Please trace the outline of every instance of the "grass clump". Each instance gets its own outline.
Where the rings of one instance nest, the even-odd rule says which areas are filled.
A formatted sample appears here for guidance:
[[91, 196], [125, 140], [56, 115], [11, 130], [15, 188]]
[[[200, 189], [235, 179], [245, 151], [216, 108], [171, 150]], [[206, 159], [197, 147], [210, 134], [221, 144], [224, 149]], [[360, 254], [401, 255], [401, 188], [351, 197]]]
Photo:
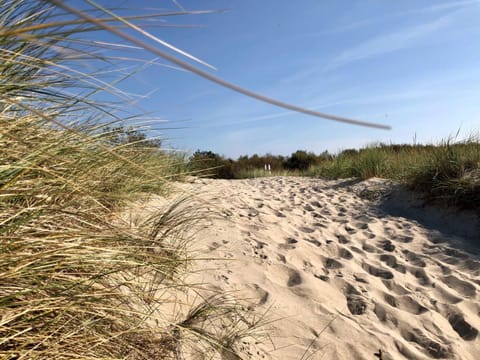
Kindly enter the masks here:
[[478, 209], [480, 194], [480, 138], [472, 136], [462, 141], [445, 140], [436, 145], [389, 145], [381, 144], [358, 150], [347, 150], [309, 170], [309, 175], [331, 178], [337, 178], [356, 177], [366, 179], [373, 177], [380, 177], [400, 181], [413, 189], [425, 193], [428, 199], [441, 201], [456, 206], [472, 209]]
[[478, 138], [472, 136], [467, 140], [455, 143], [450, 140], [444, 141], [432, 150], [430, 154], [423, 159], [423, 163], [419, 164], [417, 159], [416, 165], [406, 176], [407, 183], [413, 188], [427, 193], [431, 198], [444, 200], [449, 203], [462, 206], [468, 208], [477, 208], [480, 200], [480, 142]]
[[[186, 354], [202, 352], [235, 355], [235, 345], [238, 339], [248, 335], [256, 323], [247, 320], [234, 300], [216, 295], [205, 295], [195, 286], [186, 282], [191, 260], [187, 250], [191, 229], [205, 217], [197, 203], [194, 208], [186, 199], [177, 200], [147, 214], [138, 213], [135, 221], [122, 215], [136, 201], [144, 201], [153, 193], [167, 194], [170, 188], [168, 179], [178, 175], [184, 161], [164, 152], [158, 143], [151, 143], [136, 130], [123, 127], [121, 118], [110, 107], [99, 104], [90, 96], [105, 90], [114, 91], [114, 87], [98, 78], [99, 74], [80, 72], [81, 63], [71, 66], [72, 61], [89, 59], [100, 61], [99, 52], [90, 52], [92, 44], [74, 36], [96, 29], [94, 25], [72, 20], [44, 1], [11, 0], [0, 4], [0, 144], [0, 359], [180, 359]], [[196, 301], [188, 301], [194, 293]]]

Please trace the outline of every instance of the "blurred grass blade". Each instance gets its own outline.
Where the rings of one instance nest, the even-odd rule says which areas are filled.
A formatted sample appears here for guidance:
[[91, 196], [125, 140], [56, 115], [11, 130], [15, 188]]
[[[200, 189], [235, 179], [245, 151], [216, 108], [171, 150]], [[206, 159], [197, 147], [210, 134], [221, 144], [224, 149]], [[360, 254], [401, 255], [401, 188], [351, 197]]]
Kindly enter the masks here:
[[120, 30], [108, 25], [89, 15], [84, 12], [70, 6], [59, 0], [47, 0], [51, 3], [77, 16], [89, 21], [131, 43], [141, 47], [195, 74], [220, 85], [247, 96], [279, 107], [317, 117], [349, 124], [381, 129], [388, 130], [392, 128], [390, 126], [381, 124], [352, 119], [340, 116], [324, 113], [294, 105], [270, 98], [221, 79], [195, 67], [175, 57], [128, 34]]
[[[133, 29], [148, 38], [182, 55], [211, 69], [216, 70], [215, 67], [180, 49], [162, 40], [139, 27], [129, 21], [124, 17], [117, 16], [116, 14], [103, 7], [96, 3], [91, 0], [84, 0], [96, 8], [106, 13], [114, 18], [116, 18], [119, 22], [123, 23], [129, 27], [129, 28]], [[105, 23], [101, 19], [100, 22]]]

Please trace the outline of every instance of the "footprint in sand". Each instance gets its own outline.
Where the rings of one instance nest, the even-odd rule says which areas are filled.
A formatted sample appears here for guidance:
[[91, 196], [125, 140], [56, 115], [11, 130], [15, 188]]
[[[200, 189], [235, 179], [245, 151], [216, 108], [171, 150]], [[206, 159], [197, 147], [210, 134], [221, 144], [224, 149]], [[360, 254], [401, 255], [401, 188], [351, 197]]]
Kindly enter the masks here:
[[397, 229], [402, 230], [404, 229], [402, 228], [404, 228], [402, 224], [397, 222], [397, 223], [394, 224]]
[[471, 273], [475, 276], [479, 276], [480, 274], [480, 262], [472, 259], [466, 259], [462, 264], [460, 268]]
[[361, 230], [369, 230], [368, 223], [358, 222], [360, 223], [355, 224], [355, 227]]
[[350, 242], [350, 241], [345, 235], [337, 234], [336, 235], [334, 235], [338, 238], [337, 239], [340, 244], [346, 244]]
[[401, 235], [393, 237], [393, 240], [403, 243], [411, 243], [413, 240], [414, 239], [413, 236], [404, 235]]
[[380, 261], [381, 261], [386, 263], [387, 265], [388, 266], [402, 273], [406, 273], [406, 268], [404, 265], [400, 264], [397, 262], [397, 258], [395, 256], [387, 254], [383, 254], [379, 256]]
[[308, 204], [304, 206], [304, 210], [308, 212], [310, 212], [314, 211], [314, 208], [309, 204]]
[[448, 256], [455, 257], [461, 259], [466, 259], [470, 256], [469, 255], [456, 249], [448, 248], [447, 248], [444, 250], [444, 254]]
[[330, 277], [329, 279], [329, 276], [321, 274], [316, 274], [318, 273], [314, 274], [314, 278], [315, 277], [321, 280], [326, 282], [329, 281]]
[[302, 279], [300, 273], [297, 271], [292, 271], [289, 275], [287, 282], [287, 286], [290, 287], [298, 285], [302, 283]]
[[423, 260], [421, 256], [420, 256], [415, 253], [405, 249], [406, 250], [402, 250], [402, 252], [410, 264], [411, 264], [418, 267], [425, 267], [426, 265], [425, 261]]
[[407, 289], [401, 285], [397, 283], [393, 280], [389, 279], [385, 279], [381, 281], [387, 289], [393, 292], [397, 295], [401, 296], [403, 295], [410, 294], [410, 290]]
[[351, 234], [351, 235], [356, 233], [357, 231], [356, 229], [348, 225], [345, 225], [345, 231], [347, 231], [347, 233]]
[[377, 236], [375, 234], [369, 231], [364, 231], [362, 234], [368, 239], [373, 239]]
[[466, 281], [464, 281], [452, 275], [443, 278], [443, 282], [448, 286], [456, 291], [462, 295], [466, 297], [471, 297], [475, 296], [476, 292], [476, 289], [474, 285]]
[[375, 253], [377, 252], [377, 248], [367, 243], [363, 243], [362, 245], [362, 249], [367, 252], [371, 253]]
[[288, 237], [285, 242], [288, 244], [295, 244], [299, 242], [295, 239], [291, 237]]
[[449, 267], [442, 264], [437, 264], [440, 268], [441, 271], [443, 275], [450, 275], [452, 273], [452, 269]]
[[336, 287], [344, 294], [347, 303], [347, 307], [352, 315], [361, 315], [365, 313], [367, 309], [367, 301], [355, 287], [349, 283], [338, 278], [335, 282]]
[[436, 359], [450, 358], [453, 354], [451, 345], [446, 345], [446, 342], [440, 343], [430, 338], [419, 329], [406, 327], [401, 329], [400, 333], [405, 340], [409, 342], [413, 342], [419, 345], [424, 353], [433, 358]]
[[336, 260], [332, 258], [325, 258], [324, 261], [324, 265], [326, 269], [338, 269], [343, 268], [343, 264]]
[[377, 267], [376, 267], [365, 262], [362, 264], [362, 268], [370, 274], [374, 276], [379, 277], [385, 279], [391, 279], [395, 276], [388, 270], [384, 269]]
[[284, 244], [279, 244], [278, 246], [280, 249], [291, 250], [295, 249], [297, 247], [293, 244], [295, 244], [299, 242], [295, 239], [291, 237], [287, 237]]
[[321, 214], [328, 217], [329, 216], [331, 216], [331, 212], [327, 209], [322, 209]]
[[305, 241], [318, 247], [322, 245], [321, 244], [320, 241], [316, 240], [318, 239], [310, 238], [306, 238]]
[[353, 258], [353, 254], [351, 252], [344, 248], [340, 248], [339, 251], [339, 256], [342, 258], [349, 260]]
[[253, 288], [254, 296], [255, 299], [258, 299], [257, 302], [258, 305], [261, 305], [265, 304], [268, 300], [270, 296], [269, 292], [265, 290], [257, 284], [252, 284], [251, 287]]
[[368, 277], [366, 274], [362, 273], [354, 273], [353, 276], [355, 281], [360, 283], [369, 284]]
[[452, 327], [459, 335], [463, 339], [467, 341], [471, 341], [477, 338], [478, 330], [470, 325], [469, 323], [465, 321], [464, 316], [459, 312], [452, 312], [447, 318], [449, 322]]
[[278, 264], [272, 265], [269, 269], [269, 273], [272, 274], [271, 280], [283, 286], [292, 287], [299, 285], [303, 282], [302, 276], [298, 271], [291, 268], [285, 265]]
[[212, 242], [209, 246], [209, 250], [212, 251], [217, 249], [221, 247], [221, 244], [217, 242], [213, 241], [215, 242]]
[[300, 225], [299, 230], [305, 233], [313, 233], [315, 230], [309, 227], [301, 226]]
[[352, 251], [361, 255], [365, 255], [365, 252], [358, 248], [354, 246], [350, 246], [350, 248]]
[[396, 319], [386, 308], [383, 304], [376, 302], [373, 310], [378, 319], [382, 322], [386, 322], [388, 321], [392, 322], [395, 327], [397, 327], [398, 323]]
[[316, 222], [312, 224], [314, 225], [313, 226], [327, 229], [328, 227], [328, 226], [320, 222]]
[[285, 264], [286, 262], [286, 258], [285, 256], [281, 254], [277, 254], [277, 260]]
[[435, 293], [435, 298], [436, 298], [445, 303], [452, 304], [456, 304], [462, 301], [462, 298], [459, 297], [455, 295], [445, 288], [443, 286], [440, 282], [436, 282], [433, 291], [434, 295]]
[[389, 237], [392, 238], [396, 237], [397, 233], [395, 230], [388, 226], [385, 226], [384, 229], [385, 234]]
[[259, 211], [257, 209], [253, 208], [249, 208], [248, 211], [248, 217], [250, 218], [255, 217], [259, 215]]
[[408, 270], [417, 280], [419, 284], [423, 286], [427, 286], [431, 285], [431, 281], [429, 277], [426, 273], [425, 269], [424, 269], [420, 267], [409, 267]]
[[347, 306], [352, 315], [361, 315], [365, 313], [367, 309], [367, 303], [362, 295], [351, 294], [346, 296], [347, 304]]
[[395, 244], [394, 246], [390, 240], [381, 240], [383, 241], [379, 241], [377, 247], [384, 250], [389, 252], [393, 252], [395, 249]]
[[398, 296], [393, 296], [389, 294], [384, 294], [384, 300], [391, 306], [410, 313], [415, 315], [419, 315], [424, 313], [428, 311], [428, 309], [420, 304], [414, 299], [408, 295]]

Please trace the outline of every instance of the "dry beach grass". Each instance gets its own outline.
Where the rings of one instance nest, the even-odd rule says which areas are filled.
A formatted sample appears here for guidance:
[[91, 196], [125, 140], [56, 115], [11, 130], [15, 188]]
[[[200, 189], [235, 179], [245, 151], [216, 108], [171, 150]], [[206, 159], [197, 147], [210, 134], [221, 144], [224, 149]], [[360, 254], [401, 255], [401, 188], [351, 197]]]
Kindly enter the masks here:
[[[221, 294], [201, 294], [200, 285], [185, 282], [192, 259], [187, 251], [188, 233], [205, 215], [200, 208], [192, 209], [184, 197], [158, 207], [136, 220], [122, 214], [137, 201], [145, 201], [154, 193], [166, 195], [169, 191], [168, 180], [179, 175], [181, 159], [143, 141], [125, 142], [134, 132], [126, 131], [114, 105], [96, 101], [91, 95], [104, 91], [118, 96], [125, 102], [124, 94], [102, 78], [102, 71], [83, 72], [96, 62], [111, 64], [115, 59], [102, 57], [101, 53], [108, 44], [98, 45], [80, 38], [83, 33], [96, 30], [94, 25], [84, 21], [73, 21], [45, 1], [4, 1], [0, 7], [1, 38], [0, 47], [0, 353], [1, 359], [128, 359], [181, 358], [187, 354], [198, 353], [236, 356], [236, 342], [249, 334], [249, 329], [255, 325], [239, 315], [241, 309], [233, 300]], [[92, 61], [83, 68], [86, 59]]]

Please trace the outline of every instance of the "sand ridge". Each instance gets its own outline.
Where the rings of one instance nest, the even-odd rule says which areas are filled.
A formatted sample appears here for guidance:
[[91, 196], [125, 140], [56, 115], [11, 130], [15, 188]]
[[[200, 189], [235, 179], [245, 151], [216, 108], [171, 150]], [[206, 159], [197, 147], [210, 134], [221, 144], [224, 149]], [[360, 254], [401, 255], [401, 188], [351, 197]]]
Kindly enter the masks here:
[[[196, 246], [209, 257], [226, 258], [234, 261], [210, 261], [200, 266], [214, 270], [202, 273], [202, 279], [220, 291], [236, 291], [252, 301], [255, 312], [268, 310], [269, 316], [279, 320], [269, 325], [270, 341], [248, 350], [245, 357], [254, 359], [379, 359], [379, 348], [383, 359], [480, 359], [480, 294], [480, 260], [478, 254], [457, 247], [466, 239], [421, 225], [418, 221], [384, 212], [376, 200], [361, 198], [366, 194], [348, 182], [286, 177], [273, 177], [233, 181], [198, 179], [188, 186], [190, 191], [199, 192], [221, 212], [223, 218], [212, 220], [196, 237]], [[379, 191], [368, 193], [378, 199], [383, 194]]]

